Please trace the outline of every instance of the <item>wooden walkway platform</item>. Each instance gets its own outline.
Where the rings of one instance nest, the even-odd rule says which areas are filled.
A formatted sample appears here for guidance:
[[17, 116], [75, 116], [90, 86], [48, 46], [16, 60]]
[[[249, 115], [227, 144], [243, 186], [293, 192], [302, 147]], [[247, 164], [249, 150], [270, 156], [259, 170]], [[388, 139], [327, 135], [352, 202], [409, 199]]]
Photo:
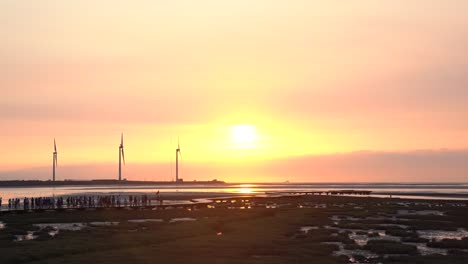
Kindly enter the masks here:
[[369, 195], [373, 192], [372, 191], [362, 190], [330, 190], [326, 191], [298, 191], [278, 192], [267, 192], [267, 194], [287, 194], [292, 195], [290, 194], [297, 195]]

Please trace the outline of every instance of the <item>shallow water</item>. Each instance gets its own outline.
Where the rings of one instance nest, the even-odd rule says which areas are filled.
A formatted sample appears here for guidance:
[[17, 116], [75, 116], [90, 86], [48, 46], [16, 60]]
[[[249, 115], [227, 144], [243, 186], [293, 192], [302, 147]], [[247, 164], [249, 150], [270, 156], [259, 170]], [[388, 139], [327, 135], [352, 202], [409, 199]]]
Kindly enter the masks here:
[[48, 227], [53, 228], [58, 230], [75, 231], [79, 231], [88, 226], [84, 223], [41, 223], [39, 224], [33, 224], [33, 226], [38, 227], [41, 229], [47, 228]]
[[133, 220], [128, 220], [129, 223], [138, 223], [153, 222], [164, 222], [164, 220], [162, 219], [131, 219]]
[[35, 236], [33, 231], [28, 231], [26, 235], [15, 235], [15, 240], [13, 240], [17, 242], [24, 241], [33, 240], [37, 238], [39, 236]]
[[333, 215], [333, 216], [329, 218], [333, 221], [339, 221], [343, 220], [352, 221], [359, 221], [364, 219], [362, 218], [360, 218], [348, 216], [337, 215]]
[[408, 225], [396, 224], [378, 224], [378, 226], [387, 227], [398, 227], [404, 229], [408, 229], [409, 227]]
[[[339, 233], [349, 232], [348, 236], [359, 246], [364, 246], [371, 240], [390, 240], [400, 242], [402, 237], [387, 235], [384, 230], [361, 230], [349, 229], [326, 226], [323, 228], [336, 230]], [[468, 231], [460, 228], [456, 231], [430, 230], [425, 230], [417, 231], [418, 235], [422, 238], [439, 241], [443, 239], [455, 239], [460, 240], [468, 236]], [[435, 254], [448, 255], [448, 249], [434, 248], [428, 247], [426, 243], [420, 243], [402, 242], [404, 244], [416, 246], [420, 255], [428, 255]], [[349, 257], [351, 262], [353, 262], [352, 255], [361, 255], [369, 258], [369, 255], [361, 250], [344, 250], [344, 245], [341, 243], [332, 243], [339, 245], [340, 249], [333, 254], [336, 255], [345, 255]], [[429, 210], [417, 211], [399, 210], [399, 213], [406, 215], [437, 215], [442, 216], [445, 214], [441, 211]], [[339, 215], [334, 215], [329, 218], [337, 223], [343, 220], [352, 221], [357, 221], [362, 220], [361, 218]], [[405, 225], [387, 224], [379, 224], [379, 226], [397, 226], [406, 229], [409, 227]], [[388, 219], [393, 220], [395, 218], [380, 217], [373, 217], [380, 220]], [[379, 237], [369, 237], [369, 233], [378, 233]], [[361, 231], [367, 232], [367, 234], [356, 234]]]
[[375, 258], [379, 257], [378, 255], [370, 251], [366, 250], [356, 249], [358, 250], [349, 250], [344, 248], [344, 244], [341, 242], [322, 242], [322, 244], [338, 245], [339, 249], [338, 251], [334, 251], [333, 254], [335, 256], [341, 256], [343, 255], [348, 257], [350, 262], [356, 263], [353, 257], [353, 255], [358, 255], [363, 256], [367, 258]]
[[320, 228], [317, 226], [304, 226], [300, 228], [300, 231], [307, 234], [310, 230], [317, 230]]
[[[384, 234], [386, 232], [382, 230], [369, 230], [367, 235], [357, 235], [356, 233], [359, 231], [366, 231], [364, 230], [351, 230], [347, 229], [331, 228], [336, 230], [339, 232], [350, 231], [349, 238], [353, 240], [356, 244], [360, 246], [364, 246], [371, 240], [389, 240], [394, 241], [401, 242], [401, 238]], [[350, 262], [354, 262], [352, 255], [359, 255], [363, 256], [367, 258], [373, 258], [378, 257], [378, 255], [367, 250], [348, 250], [344, 249], [344, 244], [341, 242], [326, 242], [323, 244], [334, 244], [339, 246], [339, 250], [334, 252], [333, 255], [339, 256], [342, 255], [349, 256]], [[403, 244], [413, 245], [417, 247], [418, 251], [421, 255], [425, 255], [438, 254], [447, 255], [449, 249], [444, 249], [434, 248], [428, 247], [426, 243], [417, 243], [403, 242]], [[378, 232], [380, 236], [376, 237], [369, 237], [368, 234], [371, 232]]]
[[405, 242], [404, 244], [412, 245], [416, 246], [418, 250], [421, 255], [427, 255], [436, 254], [447, 255], [448, 253], [448, 249], [440, 248], [434, 248], [428, 247], [426, 243], [415, 243]]
[[[53, 228], [48, 233], [49, 237], [54, 237], [58, 235], [61, 230], [70, 231], [80, 231], [85, 228], [92, 227], [114, 226], [119, 224], [119, 222], [113, 222], [109, 221], [107, 222], [96, 222], [84, 223], [80, 222], [70, 223], [43, 223], [33, 224], [34, 227], [38, 227], [40, 231], [46, 228]], [[35, 232], [31, 231], [26, 235], [15, 235], [15, 241], [31, 240], [35, 239], [39, 236], [34, 236]]]
[[436, 210], [418, 210], [420, 211], [412, 210], [398, 210], [397, 213], [399, 215], [416, 215], [425, 216], [429, 215], [444, 216], [445, 214], [444, 212]]
[[[268, 183], [246, 184], [206, 185], [193, 185], [187, 183], [183, 185], [172, 184], [156, 185], [130, 185], [108, 186], [103, 185], [99, 186], [69, 186], [47, 187], [0, 187], [0, 193], [2, 194], [3, 204], [8, 204], [8, 199], [13, 198], [62, 196], [82, 194], [96, 195], [103, 194], [137, 194], [141, 193], [154, 194], [159, 190], [163, 196], [167, 194], [176, 194], [179, 196], [197, 194], [244, 194], [249, 195], [254, 194], [261, 195], [267, 192], [280, 192], [299, 192], [322, 191], [350, 189], [357, 190], [368, 190], [374, 192], [370, 196], [388, 198], [390, 193], [395, 198], [414, 198], [435, 199], [439, 198], [448, 199], [454, 199], [445, 195], [457, 195], [461, 197], [455, 199], [468, 199], [468, 184], [449, 184], [445, 183], [423, 184], [413, 183], [409, 184], [369, 183]], [[421, 197], [412, 196], [408, 194], [416, 194]]]
[[90, 222], [89, 225], [94, 226], [112, 226], [119, 225], [119, 222], [116, 222], [107, 221], [103, 222]]
[[188, 221], [196, 221], [196, 219], [194, 218], [184, 217], [186, 218], [174, 218], [170, 220], [169, 219], [169, 223], [181, 222]]
[[53, 229], [55, 230], [52, 230], [48, 232], [49, 236], [54, 237], [59, 234], [59, 230], [57, 229]]
[[445, 239], [453, 239], [460, 240], [464, 238], [468, 237], [468, 231], [460, 228], [456, 231], [452, 231], [434, 230], [427, 230], [417, 231], [420, 237], [432, 240], [433, 238], [437, 241], [439, 241]]

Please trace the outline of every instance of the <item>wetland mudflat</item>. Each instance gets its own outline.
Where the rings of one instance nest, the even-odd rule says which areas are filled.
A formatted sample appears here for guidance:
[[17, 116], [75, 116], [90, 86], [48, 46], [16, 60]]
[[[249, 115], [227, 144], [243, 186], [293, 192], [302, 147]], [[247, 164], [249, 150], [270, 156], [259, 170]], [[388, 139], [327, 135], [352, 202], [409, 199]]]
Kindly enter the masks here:
[[175, 263], [198, 263], [207, 262], [240, 263], [465, 263], [468, 257], [468, 224], [465, 220], [468, 215], [465, 202], [455, 201], [420, 201], [358, 197], [295, 196], [291, 197], [257, 197], [214, 200], [212, 204], [199, 206], [192, 208], [174, 207], [169, 210], [135, 209], [78, 210], [62, 212], [48, 211], [32, 213], [5, 214], [0, 216], [3, 227], [0, 231], [0, 252], [3, 263], [152, 263], [158, 262]]

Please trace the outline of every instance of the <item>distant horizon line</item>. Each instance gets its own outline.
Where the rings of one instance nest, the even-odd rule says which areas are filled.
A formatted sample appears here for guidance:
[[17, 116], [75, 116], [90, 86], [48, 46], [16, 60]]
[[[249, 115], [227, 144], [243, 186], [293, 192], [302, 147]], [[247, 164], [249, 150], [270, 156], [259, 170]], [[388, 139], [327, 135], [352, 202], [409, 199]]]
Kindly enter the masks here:
[[[240, 182], [228, 182], [221, 180], [215, 179], [210, 180], [189, 180], [183, 181], [183, 183], [204, 182], [218, 182], [218, 183], [222, 182], [228, 184], [290, 184], [318, 184], [322, 185], [331, 184], [380, 184], [403, 185], [412, 184], [416, 185], [418, 184], [422, 185], [431, 184], [468, 184], [468, 182], [453, 181], [445, 181], [441, 182], [435, 181], [419, 181], [397, 182], [399, 183], [384, 181], [373, 181], [369, 182], [363, 181], [344, 182], [339, 181], [331, 182], [305, 182], [283, 181], [263, 181], [250, 182], [246, 181]], [[118, 179], [110, 179], [103, 178], [99, 179], [71, 179], [57, 180], [54, 182], [100, 182], [98, 181], [107, 182], [119, 182]], [[181, 183], [176, 181], [154, 180], [125, 180], [119, 181], [123, 183], [142, 182], [150, 182], [173, 183]], [[53, 183], [52, 179], [42, 180], [37, 179], [37, 180], [32, 179], [30, 180], [0, 180], [0, 183], [5, 182], [49, 182]]]

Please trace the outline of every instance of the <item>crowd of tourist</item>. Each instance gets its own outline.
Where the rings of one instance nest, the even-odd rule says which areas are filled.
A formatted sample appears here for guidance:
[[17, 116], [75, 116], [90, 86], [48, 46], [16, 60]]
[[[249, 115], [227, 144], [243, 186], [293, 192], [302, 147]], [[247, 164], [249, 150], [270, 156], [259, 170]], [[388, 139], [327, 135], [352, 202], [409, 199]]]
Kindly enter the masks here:
[[[8, 210], [22, 210], [49, 209], [74, 208], [90, 208], [123, 207], [141, 207], [158, 205], [162, 205], [163, 201], [160, 196], [158, 191], [155, 196], [146, 194], [140, 195], [108, 195], [86, 196], [76, 196], [54, 197], [26, 197], [22, 199], [16, 198], [8, 199]], [[2, 205], [2, 199], [0, 196], [0, 205]]]

